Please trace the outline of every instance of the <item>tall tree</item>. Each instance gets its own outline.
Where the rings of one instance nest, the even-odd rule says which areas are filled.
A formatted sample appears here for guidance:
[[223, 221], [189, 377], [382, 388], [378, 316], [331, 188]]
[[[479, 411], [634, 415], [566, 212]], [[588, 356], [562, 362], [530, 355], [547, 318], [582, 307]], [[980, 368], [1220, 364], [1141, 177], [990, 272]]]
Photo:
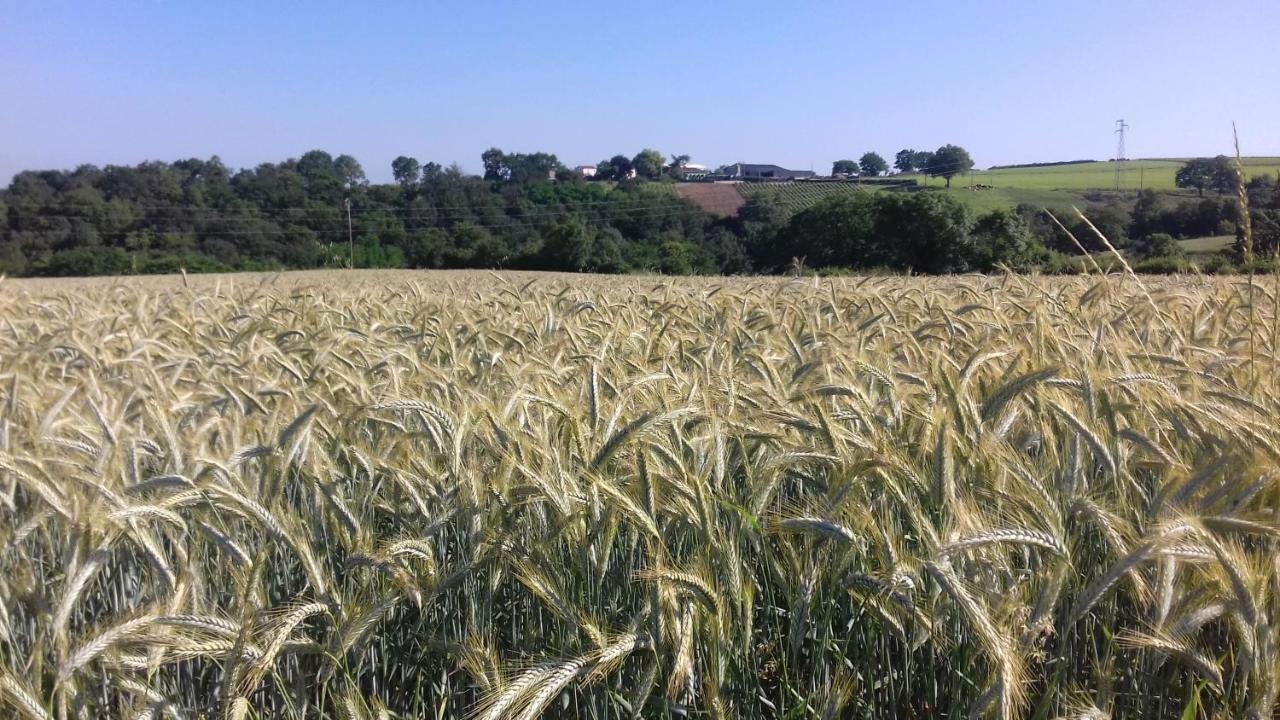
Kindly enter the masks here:
[[884, 158], [875, 152], [867, 152], [860, 158], [859, 163], [863, 176], [878, 176], [888, 171], [889, 167]]
[[[602, 179], [623, 180], [627, 179], [631, 176], [631, 172], [633, 168], [631, 159], [623, 155], [616, 155], [606, 161], [603, 161], [598, 167], [598, 176], [603, 174]], [[602, 170], [607, 171], [602, 174]]]
[[897, 152], [895, 156], [894, 168], [900, 172], [910, 172], [916, 169], [915, 160], [918, 153], [911, 149], [904, 149]]
[[684, 175], [683, 170], [685, 166], [689, 163], [691, 156], [686, 154], [671, 154], [671, 162], [666, 169], [668, 175], [677, 180], [682, 179]]
[[359, 162], [351, 155], [343, 154], [334, 159], [334, 170], [340, 181], [348, 189], [367, 183], [365, 174]]
[[1148, 188], [1141, 192], [1130, 214], [1131, 220], [1128, 231], [1128, 237], [1135, 239], [1141, 239], [1153, 234], [1162, 230], [1162, 215], [1164, 210], [1160, 196], [1155, 190]]
[[932, 161], [933, 153], [928, 151], [915, 151], [912, 155], [912, 163], [916, 171], [921, 172], [925, 172], [927, 168]]
[[418, 160], [414, 158], [401, 155], [397, 157], [392, 163], [393, 177], [396, 182], [406, 189], [420, 183], [421, 166]]
[[842, 159], [834, 162], [832, 168], [831, 174], [834, 176], [844, 175], [853, 176], [858, 174], [861, 170], [860, 166], [858, 162], [850, 159]]
[[506, 179], [506, 173], [507, 171], [504, 152], [498, 148], [492, 147], [481, 154], [482, 165], [484, 172], [483, 178], [488, 181], [498, 181]]
[[933, 153], [925, 169], [926, 173], [932, 177], [943, 177], [946, 181], [946, 187], [950, 187], [952, 177], [968, 171], [973, 168], [974, 162], [968, 152], [962, 147], [951, 144], [946, 144]]
[[664, 155], [656, 150], [646, 148], [637, 154], [632, 161], [632, 165], [638, 177], [646, 179], [656, 179], [661, 176], [664, 164]]

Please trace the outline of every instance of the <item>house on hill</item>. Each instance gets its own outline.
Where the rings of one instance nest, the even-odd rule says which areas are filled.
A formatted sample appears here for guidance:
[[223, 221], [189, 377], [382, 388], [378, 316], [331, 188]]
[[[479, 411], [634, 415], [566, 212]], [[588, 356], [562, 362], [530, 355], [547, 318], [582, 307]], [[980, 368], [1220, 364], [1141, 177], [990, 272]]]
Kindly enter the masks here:
[[811, 171], [791, 170], [770, 164], [759, 164], [737, 163], [726, 168], [725, 173], [728, 179], [742, 180], [785, 180], [806, 179], [815, 177], [815, 173]]
[[709, 169], [704, 165], [692, 163], [687, 163], [672, 168], [677, 178], [686, 181], [699, 181], [707, 179], [711, 173]]

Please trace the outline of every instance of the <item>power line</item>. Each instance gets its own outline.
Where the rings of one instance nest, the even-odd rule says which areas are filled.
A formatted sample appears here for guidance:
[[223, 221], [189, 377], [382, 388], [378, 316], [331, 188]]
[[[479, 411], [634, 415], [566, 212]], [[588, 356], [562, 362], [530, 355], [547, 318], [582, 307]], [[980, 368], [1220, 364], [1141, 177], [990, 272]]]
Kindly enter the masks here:
[[1116, 120], [1116, 128], [1115, 132], [1118, 136], [1118, 142], [1115, 160], [1116, 164], [1115, 169], [1115, 190], [1119, 191], [1121, 184], [1121, 179], [1123, 167], [1123, 163], [1126, 159], [1125, 140], [1125, 131], [1130, 126], [1122, 119]]
[[[507, 205], [500, 206], [444, 205], [431, 205], [424, 208], [384, 206], [379, 207], [382, 211], [406, 216], [413, 216], [423, 214], [439, 214], [434, 212], [420, 213], [407, 211], [416, 210], [436, 210], [467, 211], [481, 209], [521, 210]], [[102, 201], [107, 203], [119, 200], [129, 204], [130, 209], [144, 212], [193, 211], [224, 212], [220, 207], [209, 205], [195, 206], [188, 204], [148, 205], [138, 205], [119, 198], [112, 198]], [[262, 214], [278, 213], [294, 211], [312, 211], [324, 209], [342, 210], [341, 206], [335, 207], [324, 204], [306, 205], [289, 205], [263, 208], [259, 209], [252, 206], [229, 208], [240, 211], [257, 211], [237, 213], [247, 217], [257, 217]], [[619, 203], [615, 199], [570, 203], [575, 207], [614, 205]], [[677, 196], [662, 199], [665, 204], [680, 204], [669, 202]], [[10, 206], [13, 210], [18, 206]]]
[[[600, 216], [592, 217], [573, 212], [559, 213], [561, 217], [579, 217], [588, 225], [605, 226], [617, 221], [650, 220], [679, 217], [688, 213], [688, 207], [675, 210], [639, 208], [630, 209], [634, 211], [643, 211], [647, 214], [634, 217], [613, 218]], [[291, 234], [295, 229], [285, 228], [266, 230], [236, 230], [197, 228], [193, 229], [166, 231], [179, 235], [198, 235], [206, 237], [273, 237]], [[424, 224], [411, 228], [400, 228], [406, 232], [431, 229], [447, 229], [463, 224], [490, 230], [498, 230], [512, 227], [515, 218], [508, 218], [506, 222], [486, 222], [482, 220], [462, 220], [448, 225], [441, 223]], [[342, 237], [349, 234], [347, 229], [316, 229], [303, 228], [308, 233], [318, 236]], [[52, 215], [41, 215], [41, 218], [83, 219], [79, 217], [71, 217]], [[371, 232], [376, 232], [381, 228], [375, 227], [361, 229], [362, 235]], [[126, 235], [125, 231], [106, 235]], [[353, 219], [362, 219], [357, 215], [353, 214]]]
[[[438, 222], [470, 221], [476, 218], [503, 221], [537, 220], [590, 213], [598, 214], [607, 213], [621, 214], [649, 211], [653, 209], [692, 210], [697, 207], [692, 201], [663, 202], [631, 207], [619, 207], [610, 202], [588, 203], [546, 208], [475, 207], [455, 206], [456, 213], [424, 212], [395, 212], [398, 208], [378, 207], [363, 216], [353, 204], [353, 214], [357, 219], [376, 220], [379, 214], [394, 220], [430, 220]], [[305, 213], [318, 209], [298, 206], [279, 208], [274, 212], [225, 212], [213, 207], [171, 206], [176, 216], [171, 219], [196, 221], [207, 220], [250, 221], [267, 220], [289, 222], [300, 222], [308, 220]], [[94, 218], [96, 214], [86, 211], [77, 215], [64, 210], [60, 212], [26, 211], [11, 205], [10, 210], [20, 219], [60, 218], [69, 220]], [[346, 210], [345, 205], [337, 210], [339, 218]], [[502, 218], [484, 217], [494, 213], [500, 214]]]

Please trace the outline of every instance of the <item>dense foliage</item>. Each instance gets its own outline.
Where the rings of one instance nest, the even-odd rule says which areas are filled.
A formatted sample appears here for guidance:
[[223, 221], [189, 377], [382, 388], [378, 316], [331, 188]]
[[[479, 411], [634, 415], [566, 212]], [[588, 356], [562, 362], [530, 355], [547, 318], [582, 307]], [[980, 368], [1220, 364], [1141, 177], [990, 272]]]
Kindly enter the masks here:
[[997, 211], [976, 219], [965, 205], [943, 193], [862, 193], [850, 195], [833, 195], [796, 214], [776, 232], [757, 237], [751, 249], [764, 269], [780, 270], [795, 260], [813, 268], [834, 267], [876, 268], [899, 271], [906, 270], [930, 274], [997, 270], [1001, 264], [1014, 269], [1030, 269], [1045, 256], [1042, 246], [1033, 239], [1024, 220], [1011, 211]]
[[[651, 149], [601, 162], [597, 175], [617, 182], [587, 182], [547, 153], [508, 153], [494, 147], [483, 153], [481, 178], [401, 155], [392, 162], [394, 184], [369, 184], [355, 159], [314, 150], [296, 159], [232, 173], [218, 158], [106, 168], [83, 166], [71, 172], [24, 172], [15, 177], [0, 206], [0, 271], [17, 275], [81, 275], [319, 267], [508, 268], [606, 272], [643, 271], [679, 274], [775, 271], [789, 267], [793, 258], [808, 258], [809, 266], [878, 267], [934, 272], [987, 268], [972, 261], [967, 233], [974, 221], [955, 200], [939, 195], [877, 200], [877, 229], [889, 241], [913, 236], [924, 255], [903, 249], [883, 258], [879, 252], [832, 254], [823, 249], [834, 240], [802, 235], [813, 220], [776, 212], [761, 229], [759, 218], [710, 216], [672, 191], [661, 154]], [[672, 167], [687, 163], [688, 156], [676, 155]], [[783, 247], [761, 240], [784, 237]], [[919, 244], [934, 236], [934, 249]]]
[[[877, 189], [816, 183], [760, 184], [737, 217], [712, 217], [674, 191], [671, 179], [690, 158], [674, 154], [669, 165], [655, 149], [600, 162], [594, 182], [566, 169], [552, 153], [508, 153], [493, 147], [482, 154], [482, 177], [401, 155], [392, 162], [393, 184], [371, 184], [354, 157], [312, 151], [296, 159], [233, 172], [217, 158], [20, 173], [0, 196], [0, 274], [60, 276], [332, 267], [492, 268], [683, 274], [778, 272], [800, 267], [935, 273], [1066, 267], [1045, 250], [1067, 255], [1106, 250], [1098, 234], [1076, 215], [1060, 217], [1071, 237], [1035, 206], [978, 217], [946, 193], [907, 186]], [[1170, 201], [1167, 196], [1149, 190], [1123, 202], [1114, 197], [1085, 207], [1087, 219], [1116, 246], [1143, 257], [1155, 247], [1173, 251], [1171, 244], [1139, 242], [1159, 232], [1177, 239], [1241, 233], [1237, 194]], [[1260, 255], [1272, 254], [1280, 243], [1280, 196], [1272, 179], [1262, 175], [1247, 184], [1255, 248]], [[961, 147], [945, 146], [933, 153], [899, 152], [894, 164], [945, 177], [973, 164]], [[838, 161], [835, 170], [867, 174], [884, 168], [870, 152], [859, 161]]]
[[217, 158], [100, 169], [87, 165], [70, 172], [25, 172], [16, 176], [3, 198], [6, 208], [0, 244], [0, 271], [15, 274], [76, 275], [187, 270], [332, 267], [511, 267], [610, 271], [644, 269], [684, 272], [717, 269], [718, 260], [706, 241], [714, 219], [659, 185], [587, 183], [566, 174], [553, 154], [507, 154], [495, 149], [483, 153], [484, 178], [402, 156], [393, 163], [395, 185], [369, 184], [355, 159], [314, 151], [296, 159], [232, 173]]
[[[1236, 235], [1237, 240], [1231, 254], [1236, 261], [1242, 256], [1245, 234], [1240, 207], [1241, 198], [1237, 192], [1221, 197], [1204, 197], [1171, 201], [1167, 195], [1148, 189], [1138, 193], [1132, 203], [1127, 205], [1116, 200], [1090, 206], [1083, 211], [1085, 217], [1067, 216], [1059, 218], [1066, 230], [1056, 226], [1039, 206], [1020, 205], [1015, 210], [1027, 223], [1037, 241], [1052, 251], [1068, 254], [1079, 253], [1078, 241], [1089, 253], [1107, 250], [1099, 232], [1116, 246], [1130, 251], [1137, 257], [1151, 257], [1152, 253], [1172, 257], [1181, 255], [1181, 249], [1172, 242], [1150, 242], [1151, 236], [1164, 235], [1172, 240], [1216, 236]], [[1271, 175], [1261, 175], [1252, 179], [1242, 188], [1249, 208], [1250, 228], [1254, 254], [1264, 257], [1274, 256], [1280, 247], [1280, 191]]]

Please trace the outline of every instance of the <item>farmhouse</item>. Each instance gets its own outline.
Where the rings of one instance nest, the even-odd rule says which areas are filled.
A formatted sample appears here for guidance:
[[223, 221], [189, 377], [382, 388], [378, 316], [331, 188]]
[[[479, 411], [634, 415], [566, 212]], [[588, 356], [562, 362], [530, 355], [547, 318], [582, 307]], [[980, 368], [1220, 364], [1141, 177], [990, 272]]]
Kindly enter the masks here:
[[704, 165], [692, 163], [686, 163], [686, 164], [674, 167], [674, 171], [677, 177], [682, 180], [689, 181], [704, 180], [711, 174], [709, 169]]
[[759, 164], [737, 163], [726, 168], [725, 174], [729, 179], [750, 180], [788, 180], [814, 178], [816, 174], [812, 171], [805, 171], [791, 170], [770, 164]]
[[597, 171], [597, 167], [593, 165], [578, 165], [572, 171], [577, 175], [584, 178], [590, 178], [596, 175]]

